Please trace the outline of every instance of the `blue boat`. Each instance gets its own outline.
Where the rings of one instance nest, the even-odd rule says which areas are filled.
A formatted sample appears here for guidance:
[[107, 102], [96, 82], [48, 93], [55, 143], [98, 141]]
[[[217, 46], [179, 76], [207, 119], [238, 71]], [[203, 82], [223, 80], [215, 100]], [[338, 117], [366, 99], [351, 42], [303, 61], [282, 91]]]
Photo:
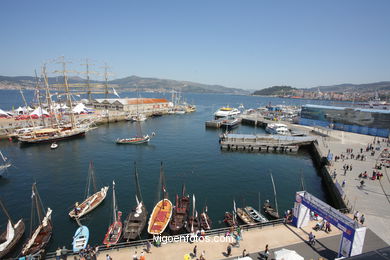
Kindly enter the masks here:
[[73, 243], [72, 241], [73, 248], [73, 252], [76, 253], [83, 249], [85, 249], [88, 243], [89, 237], [89, 230], [87, 226], [80, 226], [76, 231], [74, 236], [73, 237]]

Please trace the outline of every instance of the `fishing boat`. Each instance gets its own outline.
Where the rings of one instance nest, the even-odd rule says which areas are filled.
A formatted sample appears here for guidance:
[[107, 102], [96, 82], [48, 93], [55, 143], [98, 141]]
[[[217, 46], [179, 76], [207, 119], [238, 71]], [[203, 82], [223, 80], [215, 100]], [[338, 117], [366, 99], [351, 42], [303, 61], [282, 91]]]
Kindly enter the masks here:
[[157, 202], [152, 212], [148, 222], [148, 233], [154, 235], [158, 235], [162, 233], [166, 228], [171, 220], [172, 214], [172, 210], [173, 206], [171, 201], [169, 200], [165, 185], [165, 181], [162, 163], [161, 162], [160, 171], [160, 181], [163, 195], [163, 199]]
[[117, 244], [120, 239], [121, 238], [123, 225], [121, 220], [122, 212], [118, 210], [117, 204], [116, 202], [115, 187], [115, 183], [113, 180], [113, 221], [111, 225], [110, 225], [103, 241], [103, 244], [107, 246], [107, 247], [113, 245]]
[[176, 234], [180, 232], [183, 228], [188, 216], [190, 204], [190, 200], [188, 195], [185, 195], [185, 186], [183, 183], [182, 190], [182, 194], [180, 198], [177, 194], [176, 197], [176, 201], [175, 206], [173, 210], [172, 217], [171, 221], [169, 223], [169, 227], [173, 234]]
[[140, 188], [136, 163], [134, 163], [135, 171], [134, 176], [135, 174], [136, 190], [136, 197], [135, 195], [137, 205], [135, 206], [127, 217], [124, 223], [123, 238], [127, 240], [133, 240], [139, 237], [146, 224], [147, 218], [147, 211], [145, 205], [144, 205]]
[[[32, 206], [31, 215], [30, 234], [29, 238], [27, 242], [23, 247], [21, 254], [23, 256], [33, 255], [33, 256], [41, 253], [49, 242], [52, 235], [53, 228], [51, 220], [52, 209], [48, 208], [46, 213], [45, 211], [35, 183], [33, 183], [32, 188]], [[33, 220], [37, 219], [39, 225], [33, 229], [34, 225]]]
[[245, 224], [252, 225], [256, 223], [246, 212], [246, 211], [241, 208], [237, 208], [237, 212], [236, 213], [237, 215]]
[[225, 213], [223, 222], [227, 223], [225, 224], [232, 227], [237, 226], [237, 222], [232, 213], [230, 212], [225, 212]]
[[280, 218], [278, 211], [277, 199], [275, 186], [272, 174], [270, 174], [273, 187], [274, 195], [275, 204], [275, 208], [273, 208], [269, 200], [266, 200], [263, 206], [264, 211], [270, 216], [273, 218], [278, 219]]
[[58, 144], [54, 142], [55, 143], [52, 143], [50, 147], [51, 149], [55, 149], [58, 148]]
[[188, 233], [196, 233], [199, 229], [200, 231], [200, 224], [198, 216], [198, 212], [195, 209], [195, 196], [193, 193], [193, 201], [192, 214], [190, 217], [189, 215], [186, 224], [185, 222], [185, 227]]
[[[116, 141], [117, 144], [145, 144], [149, 142], [151, 138], [148, 134], [144, 135], [131, 138], [118, 138]], [[154, 136], [154, 132], [153, 131], [152, 136]]]
[[73, 241], [72, 243], [73, 247], [73, 251], [74, 253], [78, 253], [80, 250], [85, 249], [88, 243], [89, 237], [89, 230], [87, 226], [81, 225], [76, 231], [73, 237]]
[[250, 206], [248, 206], [244, 208], [244, 210], [253, 220], [257, 222], [264, 223], [268, 222], [268, 219], [252, 207]]
[[2, 161], [0, 165], [0, 177], [4, 176], [3, 175], [12, 164], [9, 162], [8, 158], [3, 155], [1, 151], [0, 152], [0, 156]]
[[199, 219], [200, 223], [200, 228], [203, 230], [210, 230], [212, 227], [212, 223], [211, 219], [207, 213], [208, 209], [207, 206], [206, 206], [203, 211], [200, 215]]
[[14, 223], [3, 203], [1, 199], [0, 201], [0, 205], [5, 215], [7, 216], [8, 220], [7, 226], [5, 231], [0, 235], [0, 259], [3, 259], [16, 245], [20, 240], [25, 230], [25, 226], [22, 218], [18, 222]]
[[[106, 197], [109, 188], [108, 186], [102, 187], [98, 192], [97, 190], [93, 164], [91, 161], [89, 165], [87, 185], [86, 188], [86, 192], [85, 199], [80, 205], [77, 201], [75, 204], [74, 209], [69, 212], [69, 216], [76, 219], [80, 218], [87, 214], [93, 210], [103, 202]], [[94, 192], [91, 196], [90, 192], [91, 188], [90, 190], [91, 184], [93, 187], [93, 192]]]

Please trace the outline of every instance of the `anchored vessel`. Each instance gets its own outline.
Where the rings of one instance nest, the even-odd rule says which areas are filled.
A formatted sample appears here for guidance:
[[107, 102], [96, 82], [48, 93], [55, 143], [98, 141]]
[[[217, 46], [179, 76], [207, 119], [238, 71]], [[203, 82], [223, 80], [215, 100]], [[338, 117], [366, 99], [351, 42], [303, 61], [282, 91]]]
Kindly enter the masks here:
[[236, 212], [238, 217], [246, 224], [252, 225], [256, 223], [250, 216], [251, 215], [248, 215], [246, 211], [241, 208], [237, 208], [237, 212]]
[[263, 208], [266, 213], [273, 218], [278, 219], [280, 218], [278, 211], [277, 198], [275, 186], [272, 174], [270, 174], [273, 187], [274, 195], [275, 204], [275, 208], [272, 207], [269, 200], [266, 200], [263, 206]]
[[76, 231], [73, 237], [73, 243], [72, 241], [73, 248], [73, 252], [76, 253], [83, 249], [85, 249], [88, 243], [89, 237], [89, 230], [87, 226], [83, 226], [82, 224]]
[[188, 233], [194, 233], [200, 229], [200, 224], [197, 211], [195, 209], [195, 196], [193, 193], [193, 200], [192, 215], [188, 217], [188, 219], [185, 225], [185, 227]]
[[8, 222], [6, 230], [0, 235], [0, 259], [4, 259], [2, 258], [7, 255], [15, 246], [20, 240], [25, 230], [25, 226], [22, 218], [18, 222], [14, 223], [8, 212], [5, 207], [2, 201], [0, 199], [0, 205], [3, 211], [7, 217], [8, 218]]
[[[41, 250], [43, 250], [46, 246], [50, 240], [52, 233], [53, 225], [52, 227], [51, 217], [52, 211], [49, 207], [46, 213], [37, 190], [36, 183], [33, 183], [32, 188], [32, 201], [31, 222], [31, 226], [30, 234], [29, 238], [27, 242], [23, 247], [23, 248], [20, 254], [24, 256], [40, 254]], [[37, 215], [37, 220], [39, 221], [39, 225], [33, 231], [32, 226], [33, 228], [33, 219], [36, 217], [35, 214]]]
[[154, 235], [158, 235], [162, 233], [166, 228], [172, 216], [172, 208], [173, 206], [171, 202], [168, 198], [165, 185], [165, 180], [164, 176], [162, 163], [161, 162], [160, 173], [160, 179], [163, 195], [163, 199], [159, 201], [158, 201], [153, 210], [149, 219], [148, 226], [148, 233]]
[[[76, 202], [73, 210], [69, 212], [69, 216], [73, 218], [80, 218], [92, 211], [94, 209], [103, 202], [107, 194], [107, 192], [109, 188], [108, 186], [102, 187], [101, 190], [97, 191], [94, 171], [92, 162], [90, 162], [88, 173], [88, 178], [86, 192], [86, 198], [80, 205]], [[94, 192], [91, 196], [90, 191], [90, 187], [92, 183]]]
[[126, 219], [124, 223], [125, 225], [123, 231], [123, 238], [127, 240], [133, 240], [139, 237], [146, 224], [147, 216], [147, 211], [143, 201], [140, 188], [136, 163], [134, 163], [135, 171], [136, 192], [136, 199], [137, 205], [132, 210]]
[[113, 180], [113, 221], [111, 225], [110, 225], [103, 241], [103, 245], [104, 244], [108, 246], [117, 244], [121, 237], [122, 233], [122, 229], [123, 225], [121, 220], [122, 212], [118, 210], [116, 201], [115, 190], [115, 183]]
[[176, 202], [175, 206], [173, 210], [172, 218], [169, 224], [169, 227], [173, 234], [176, 234], [180, 232], [183, 228], [189, 212], [190, 202], [189, 196], [185, 194], [185, 185], [183, 185], [182, 190], [182, 194], [180, 198], [178, 197], [180, 196], [176, 195]]
[[200, 225], [201, 229], [206, 230], [210, 230], [212, 227], [212, 223], [211, 219], [207, 213], [208, 209], [207, 206], [206, 206], [203, 211], [200, 215], [199, 222], [200, 220]]

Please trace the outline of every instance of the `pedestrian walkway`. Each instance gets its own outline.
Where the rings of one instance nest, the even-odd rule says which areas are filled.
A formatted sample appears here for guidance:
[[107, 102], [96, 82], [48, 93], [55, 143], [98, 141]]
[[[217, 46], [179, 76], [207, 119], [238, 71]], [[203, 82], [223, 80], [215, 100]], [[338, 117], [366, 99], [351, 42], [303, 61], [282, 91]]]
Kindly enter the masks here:
[[[333, 154], [332, 166], [328, 166], [328, 171], [332, 176], [335, 169], [336, 171], [336, 176], [334, 180], [342, 191], [345, 197], [344, 201], [348, 201], [348, 206], [352, 207], [354, 212], [359, 211], [359, 216], [365, 214], [365, 220], [364, 224], [373, 231], [387, 243], [390, 244], [390, 181], [389, 170], [384, 167], [380, 171], [384, 176], [379, 180], [364, 179], [364, 184], [361, 188], [361, 179], [358, 174], [366, 172], [371, 177], [375, 166], [379, 155], [382, 150], [388, 148], [386, 143], [382, 142], [382, 138], [375, 138], [376, 141], [380, 139], [380, 143], [373, 144], [374, 137], [352, 133], [344, 132], [340, 135], [339, 131], [333, 130], [328, 134], [332, 137], [319, 142], [319, 148], [325, 157], [329, 151]], [[370, 144], [374, 146], [375, 155], [371, 155], [371, 151], [366, 151], [366, 147]], [[336, 163], [335, 156], [341, 156], [342, 153], [345, 159], [339, 159]], [[356, 160], [357, 155], [364, 156], [364, 160]], [[344, 171], [343, 165], [348, 165], [348, 170]], [[352, 152], [347, 153], [347, 149], [352, 149]], [[354, 159], [351, 159], [351, 154], [354, 154]], [[342, 187], [343, 181], [346, 184]], [[352, 170], [349, 169], [352, 164]]]

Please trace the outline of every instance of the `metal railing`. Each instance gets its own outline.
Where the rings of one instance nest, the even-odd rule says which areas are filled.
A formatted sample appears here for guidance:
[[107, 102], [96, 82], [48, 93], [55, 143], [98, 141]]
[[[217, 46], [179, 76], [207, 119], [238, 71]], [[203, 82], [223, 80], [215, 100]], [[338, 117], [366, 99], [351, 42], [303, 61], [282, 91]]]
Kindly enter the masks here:
[[[147, 242], [154, 243], [153, 238], [145, 239], [133, 241], [118, 243], [118, 244], [107, 247], [104, 245], [99, 246], [99, 252], [102, 252], [110, 250], [118, 250], [122, 248], [129, 248], [146, 247]], [[254, 229], [260, 229], [264, 227], [280, 225], [285, 223], [285, 219], [281, 218], [283, 219], [272, 220], [268, 222], [262, 223], [257, 223], [253, 225], [240, 225], [241, 230], [246, 231]], [[205, 232], [205, 236], [214, 236], [225, 235], [229, 230], [230, 232], [231, 227], [224, 227], [226, 228], [213, 229]], [[45, 259], [55, 258], [57, 252], [48, 252], [45, 257]], [[76, 256], [79, 255], [70, 250], [69, 249], [67, 256]], [[191, 235], [187, 233], [176, 235], [171, 237], [189, 236]], [[174, 239], [167, 241], [175, 241]], [[176, 243], [174, 242], [167, 242], [170, 243]], [[180, 240], [175, 240], [178, 241]]]

